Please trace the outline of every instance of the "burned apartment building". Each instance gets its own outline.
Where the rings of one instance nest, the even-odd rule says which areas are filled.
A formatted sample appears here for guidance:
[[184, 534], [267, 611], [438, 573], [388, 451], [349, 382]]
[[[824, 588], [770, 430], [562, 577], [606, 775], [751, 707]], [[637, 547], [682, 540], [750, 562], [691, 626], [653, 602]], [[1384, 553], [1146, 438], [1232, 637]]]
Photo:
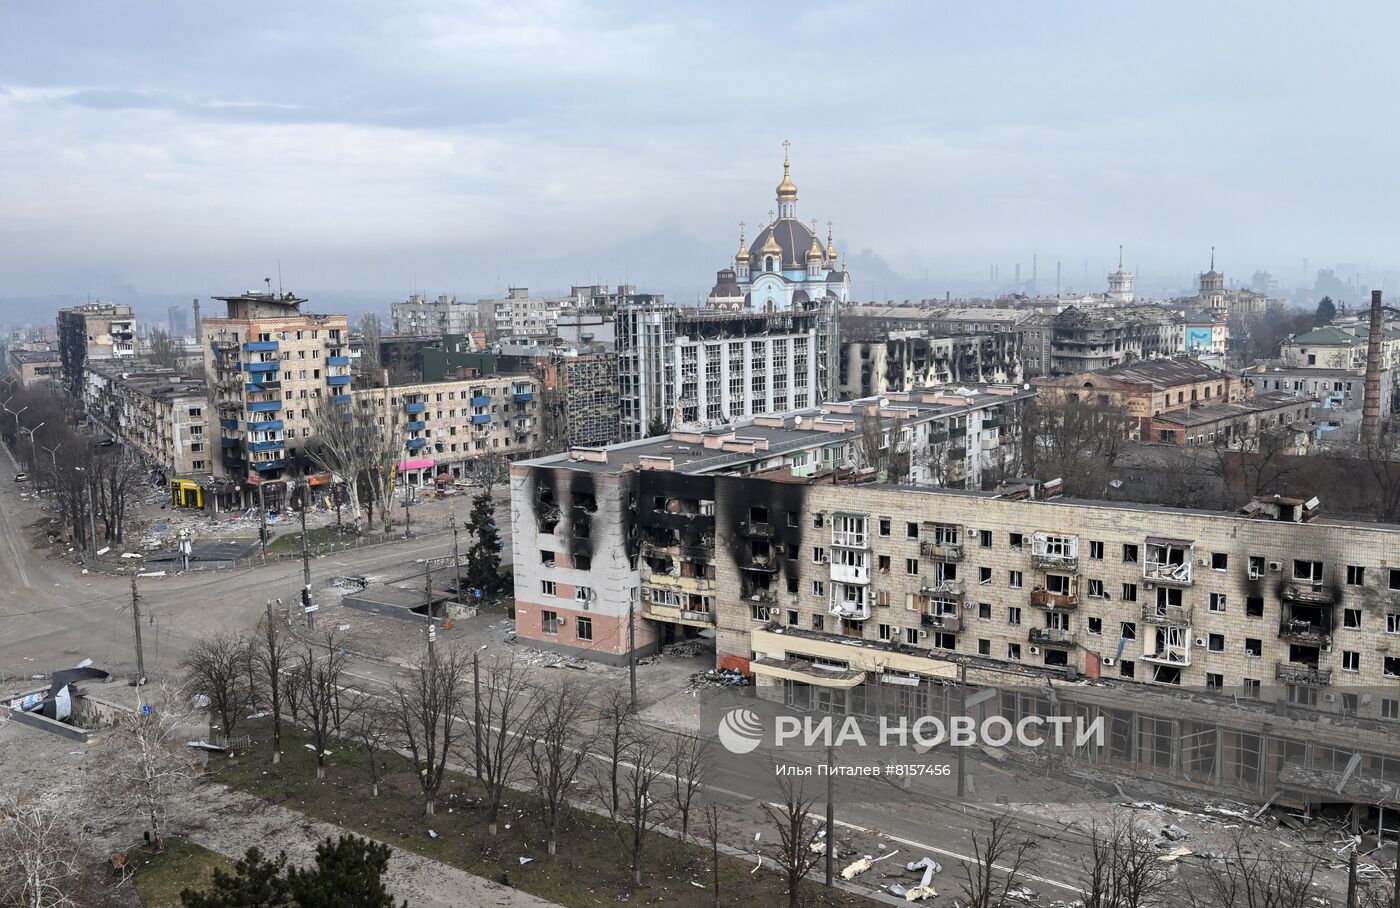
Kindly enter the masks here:
[[839, 397], [849, 399], [947, 385], [1018, 381], [1021, 377], [1019, 332], [1008, 332], [946, 336], [932, 336], [920, 331], [898, 331], [873, 336], [846, 323], [841, 340], [837, 380]]
[[802, 412], [755, 417], [723, 430], [684, 432], [601, 448], [573, 448], [567, 453], [514, 464], [511, 469], [513, 548], [518, 634], [535, 645], [613, 662], [627, 657], [626, 614], [634, 602], [640, 609], [636, 645], [649, 649], [715, 624], [714, 575], [714, 492], [717, 476], [783, 469], [798, 477], [840, 475], [851, 481], [890, 474], [870, 463], [869, 426], [881, 427], [885, 444], [903, 445], [907, 454], [898, 480], [916, 487], [940, 482], [975, 483], [1016, 459], [1019, 434], [1000, 432], [1001, 422], [1015, 423], [1030, 393], [1010, 387], [985, 387], [958, 394], [928, 392], [828, 405]]
[[135, 357], [136, 351], [136, 321], [130, 304], [90, 303], [83, 305], [60, 309], [57, 315], [57, 344], [62, 370], [62, 378], [65, 390], [75, 401], [82, 396], [85, 364], [92, 360]]
[[978, 715], [1074, 714], [1105, 719], [1106, 739], [1068, 755], [1187, 785], [1291, 803], [1393, 804], [1400, 758], [1400, 528], [1324, 518], [1316, 501], [1261, 496], [1237, 511], [1186, 510], [1055, 497], [1053, 488], [1025, 480], [990, 493], [860, 482], [835, 460], [806, 461], [815, 451], [773, 427], [753, 426], [724, 435], [679, 435], [515, 465], [512, 475], [518, 634], [531, 644], [616, 662], [626, 658], [629, 614], [638, 652], [706, 630], [714, 635], [717, 665], [749, 675], [761, 696], [830, 713], [948, 715], [955, 707], [947, 684], [964, 671], [968, 685], [992, 691]]
[[211, 474], [216, 453], [210, 428], [208, 393], [205, 381], [138, 359], [89, 360], [84, 370], [83, 401], [85, 413], [105, 432], [141, 454], [148, 466], [170, 478]]

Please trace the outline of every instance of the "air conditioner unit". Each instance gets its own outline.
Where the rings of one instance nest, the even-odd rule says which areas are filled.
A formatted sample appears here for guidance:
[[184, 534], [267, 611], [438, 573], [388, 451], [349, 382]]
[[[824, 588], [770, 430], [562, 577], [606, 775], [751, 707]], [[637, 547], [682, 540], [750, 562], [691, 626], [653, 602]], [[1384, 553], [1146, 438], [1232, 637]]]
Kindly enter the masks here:
[[1332, 693], [1326, 693], [1323, 697], [1324, 702], [1329, 704], [1336, 702], [1336, 695]]
[[1205, 638], [1196, 638], [1195, 643], [1198, 646], [1206, 646], [1207, 642]]
[[1100, 663], [1104, 666], [1110, 667], [1114, 665], [1117, 661], [1115, 657], [1103, 657]]
[[1281, 562], [1275, 561], [1270, 561], [1268, 564], [1268, 570], [1273, 572], [1277, 572], [1281, 571], [1282, 566]]
[[918, 638], [923, 639], [928, 636], [928, 631], [924, 629], [919, 629], [918, 634]]
[[1040, 652], [1040, 648], [1035, 645], [1031, 645], [1028, 647], [1030, 655], [1038, 655]]
[[963, 607], [965, 611], [972, 611], [975, 607], [974, 603], [965, 603]]

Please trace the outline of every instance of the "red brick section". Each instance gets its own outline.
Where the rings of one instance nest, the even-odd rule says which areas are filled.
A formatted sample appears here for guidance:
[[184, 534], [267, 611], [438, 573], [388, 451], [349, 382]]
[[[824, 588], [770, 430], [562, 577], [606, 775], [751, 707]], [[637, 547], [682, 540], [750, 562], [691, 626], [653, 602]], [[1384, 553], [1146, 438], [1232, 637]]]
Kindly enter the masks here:
[[722, 669], [736, 670], [745, 675], [751, 675], [750, 658], [738, 655], [720, 654], [717, 659], [717, 668]]

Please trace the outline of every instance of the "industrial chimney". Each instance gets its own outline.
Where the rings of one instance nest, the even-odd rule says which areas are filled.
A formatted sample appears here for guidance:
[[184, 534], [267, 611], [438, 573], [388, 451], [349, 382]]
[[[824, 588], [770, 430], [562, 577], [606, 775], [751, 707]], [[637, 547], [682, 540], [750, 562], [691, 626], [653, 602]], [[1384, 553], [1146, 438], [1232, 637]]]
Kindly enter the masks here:
[[200, 300], [194, 297], [193, 302], [194, 330], [194, 336], [202, 343], [202, 320], [200, 306]]
[[1381, 428], [1381, 409], [1380, 405], [1382, 348], [1382, 290], [1372, 290], [1364, 390], [1362, 439], [1365, 444], [1373, 446], [1379, 444]]

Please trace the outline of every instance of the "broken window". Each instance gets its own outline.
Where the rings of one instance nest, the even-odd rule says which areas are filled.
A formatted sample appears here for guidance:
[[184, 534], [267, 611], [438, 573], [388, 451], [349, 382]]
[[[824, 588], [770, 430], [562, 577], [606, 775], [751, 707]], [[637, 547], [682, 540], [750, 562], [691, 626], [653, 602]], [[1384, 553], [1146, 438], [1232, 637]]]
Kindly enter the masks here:
[[1320, 584], [1323, 579], [1323, 563], [1318, 561], [1295, 559], [1293, 563], [1293, 579], [1299, 581], [1315, 584]]
[[1257, 658], [1262, 656], [1262, 643], [1260, 639], [1256, 638], [1245, 638], [1245, 653], [1247, 657], [1253, 657]]
[[1246, 617], [1262, 617], [1264, 613], [1264, 601], [1262, 597], [1258, 596], [1246, 596]]

